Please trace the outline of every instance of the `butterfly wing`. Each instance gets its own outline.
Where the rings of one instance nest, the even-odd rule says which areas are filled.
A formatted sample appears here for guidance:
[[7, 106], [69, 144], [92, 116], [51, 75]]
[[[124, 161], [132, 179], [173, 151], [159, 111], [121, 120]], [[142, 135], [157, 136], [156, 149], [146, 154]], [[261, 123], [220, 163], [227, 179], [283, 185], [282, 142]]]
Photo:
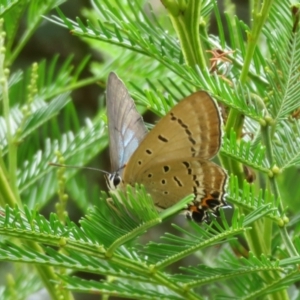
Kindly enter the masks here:
[[144, 138], [147, 133], [147, 130], [140, 114], [136, 110], [134, 102], [130, 96], [125, 86], [115, 73], [111, 72], [108, 77], [106, 101], [108, 121], [109, 139], [110, 151], [111, 167], [113, 172], [117, 171], [122, 172], [122, 167], [129, 159]]
[[195, 195], [193, 202], [188, 209], [188, 216], [198, 221], [204, 221], [208, 210], [218, 214], [219, 207], [226, 205], [224, 197], [227, 175], [223, 169], [209, 160], [218, 152], [221, 144], [221, 119], [216, 102], [205, 92], [197, 92], [184, 99], [172, 109], [166, 116], [161, 119], [145, 138], [131, 157], [124, 170], [123, 177], [124, 183], [133, 185], [137, 183], [143, 184], [152, 197], [157, 207], [168, 208], [190, 193]]
[[125, 182], [135, 182], [143, 171], [149, 169], [152, 165], [169, 160], [185, 160], [186, 158], [197, 157], [204, 159], [209, 159], [216, 155], [221, 145], [221, 119], [217, 105], [211, 97], [205, 92], [199, 91], [187, 97], [170, 110], [170, 112], [157, 123], [155, 127], [151, 130], [131, 157], [125, 169], [123, 178]]
[[[227, 175], [225, 171], [221, 167], [210, 161], [199, 158], [190, 158], [183, 160], [169, 160], [155, 164], [148, 169], [144, 169], [138, 176], [139, 183], [144, 185], [146, 190], [150, 193], [156, 206], [163, 208], [168, 208], [189, 194], [194, 194], [193, 205], [190, 205], [188, 209], [194, 215], [200, 214], [202, 215], [208, 210], [212, 211], [217, 213], [219, 207], [226, 205], [224, 198]], [[134, 184], [134, 182], [129, 182], [129, 184]]]

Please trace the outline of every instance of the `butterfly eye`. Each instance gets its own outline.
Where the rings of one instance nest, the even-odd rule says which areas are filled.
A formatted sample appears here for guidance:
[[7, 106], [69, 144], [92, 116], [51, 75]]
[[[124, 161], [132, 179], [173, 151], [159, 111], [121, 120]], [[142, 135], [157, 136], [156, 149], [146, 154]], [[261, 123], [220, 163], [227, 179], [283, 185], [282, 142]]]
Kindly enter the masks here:
[[121, 178], [120, 178], [119, 174], [115, 174], [114, 178], [113, 179], [113, 183], [115, 188], [117, 188], [117, 187], [120, 183], [121, 182]]
[[106, 176], [105, 176], [107, 184], [110, 190], [114, 190], [118, 188], [118, 186], [121, 182], [121, 178], [119, 174], [117, 173], [113, 173]]

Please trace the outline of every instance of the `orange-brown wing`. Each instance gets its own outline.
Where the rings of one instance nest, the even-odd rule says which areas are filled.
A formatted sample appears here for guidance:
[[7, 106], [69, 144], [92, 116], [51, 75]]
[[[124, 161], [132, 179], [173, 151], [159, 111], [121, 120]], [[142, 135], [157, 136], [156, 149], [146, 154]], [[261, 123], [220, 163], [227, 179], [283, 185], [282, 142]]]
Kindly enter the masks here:
[[152, 165], [169, 160], [183, 160], [194, 157], [198, 157], [202, 159], [209, 159], [216, 155], [220, 147], [221, 141], [221, 119], [216, 102], [205, 92], [201, 91], [192, 94], [184, 99], [172, 108], [168, 114], [162, 118], [143, 140], [129, 160], [124, 171], [123, 178], [125, 182], [132, 182], [145, 170], [149, 169]]

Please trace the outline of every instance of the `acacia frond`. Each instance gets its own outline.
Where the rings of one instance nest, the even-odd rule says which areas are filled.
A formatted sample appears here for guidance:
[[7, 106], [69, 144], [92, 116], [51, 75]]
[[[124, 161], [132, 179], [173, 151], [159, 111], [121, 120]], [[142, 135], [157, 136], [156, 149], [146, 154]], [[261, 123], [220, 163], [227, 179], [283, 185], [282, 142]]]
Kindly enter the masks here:
[[236, 136], [235, 132], [231, 131], [229, 139], [224, 138], [221, 150], [220, 149], [221, 153], [234, 159], [246, 165], [251, 167], [264, 173], [269, 173], [269, 167], [265, 157], [265, 147], [259, 143], [252, 147], [252, 142], [247, 142], [242, 139], [238, 142]]
[[[274, 197], [268, 190], [260, 190], [258, 194], [254, 191], [254, 186], [245, 181], [243, 183], [243, 188], [241, 189], [235, 176], [231, 176], [229, 182], [229, 186], [227, 198], [228, 201], [233, 203], [246, 209], [246, 210], [254, 213], [254, 215], [247, 215], [252, 222], [256, 219], [255, 215], [260, 218], [265, 215], [280, 224], [282, 223], [279, 212], [277, 200]], [[262, 215], [257, 214], [262, 212]], [[254, 217], [254, 219], [251, 218]]]
[[[270, 71], [266, 73], [268, 81], [270, 84], [270, 92], [268, 96], [269, 104], [269, 110], [276, 123], [280, 123], [289, 114], [299, 107], [299, 102], [298, 95], [300, 87], [299, 73], [300, 59], [300, 30], [292, 33], [292, 18], [290, 17], [290, 8], [282, 2], [278, 2], [273, 8], [273, 12], [270, 15], [269, 24], [264, 32], [266, 36], [272, 61], [269, 62], [268, 66]], [[282, 26], [278, 27], [279, 21]]]
[[294, 121], [281, 121], [281, 125], [276, 132], [274, 136], [274, 156], [276, 160], [276, 164], [283, 170], [288, 168], [292, 166], [300, 166], [300, 125], [298, 120]]
[[[48, 201], [49, 199], [56, 191], [57, 181], [54, 168], [49, 166], [49, 162], [56, 162], [55, 153], [57, 150], [62, 154], [67, 164], [80, 166], [82, 164], [86, 164], [107, 146], [107, 140], [104, 122], [97, 122], [94, 125], [90, 120], [86, 120], [86, 126], [81, 128], [78, 133], [69, 132], [61, 135], [60, 139], [52, 141], [48, 139], [45, 140], [45, 151], [40, 150], [34, 154], [30, 160], [25, 161], [18, 171], [18, 183], [20, 191], [25, 197], [24, 202], [34, 206], [37, 204], [42, 205]], [[66, 172], [66, 180], [78, 172], [78, 169], [68, 169]], [[43, 183], [43, 189], [40, 188], [41, 179]], [[47, 191], [47, 196], [44, 194], [45, 188]]]

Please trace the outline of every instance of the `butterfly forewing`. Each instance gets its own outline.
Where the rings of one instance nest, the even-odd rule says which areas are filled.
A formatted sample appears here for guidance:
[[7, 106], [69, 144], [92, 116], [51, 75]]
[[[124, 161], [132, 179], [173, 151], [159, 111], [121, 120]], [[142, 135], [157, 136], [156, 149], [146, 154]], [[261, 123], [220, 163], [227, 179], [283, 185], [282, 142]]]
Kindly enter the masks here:
[[111, 72], [108, 79], [106, 100], [108, 121], [111, 167], [113, 172], [119, 171], [121, 174], [123, 165], [128, 161], [147, 133], [147, 130], [141, 116], [136, 110], [135, 105], [122, 81], [119, 79], [115, 73]]
[[[170, 129], [164, 132], [165, 136], [161, 135], [163, 137], [167, 139], [173, 154], [173, 148], [175, 151], [174, 157], [178, 158], [184, 156], [200, 157], [205, 159], [209, 159], [215, 156], [219, 150], [221, 142], [221, 119], [217, 105], [207, 93], [203, 91], [199, 91], [185, 98], [168, 113], [162, 120], [169, 120]], [[185, 145], [181, 145], [182, 140], [182, 136], [185, 136], [186, 141]], [[184, 154], [183, 150], [184, 146], [189, 153]], [[153, 132], [153, 134], [158, 134], [158, 131], [162, 128], [157, 128], [157, 132]], [[179, 152], [176, 153], [177, 148], [182, 154], [178, 157]], [[161, 141], [161, 136], [157, 138]], [[166, 127], [163, 123], [161, 126]]]
[[166, 116], [161, 119], [142, 142], [138, 148], [131, 157], [124, 171], [124, 181], [127, 182], [136, 179], [136, 175], [156, 163], [163, 162], [174, 159], [179, 160], [192, 157], [199, 157], [203, 159], [210, 159], [218, 152], [221, 142], [221, 121], [218, 108], [210, 96], [205, 92], [200, 91], [195, 93], [184, 99], [173, 108]]

